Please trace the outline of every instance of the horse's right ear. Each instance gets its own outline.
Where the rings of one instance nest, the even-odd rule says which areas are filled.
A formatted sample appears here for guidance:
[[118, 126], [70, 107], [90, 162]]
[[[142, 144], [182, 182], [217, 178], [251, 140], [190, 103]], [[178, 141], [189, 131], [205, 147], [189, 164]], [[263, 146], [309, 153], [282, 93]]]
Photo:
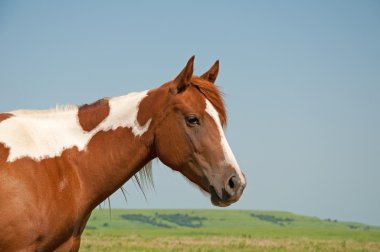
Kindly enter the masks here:
[[174, 80], [173, 82], [173, 86], [170, 90], [174, 93], [179, 93], [183, 91], [189, 86], [191, 82], [191, 78], [193, 74], [193, 67], [195, 56], [192, 56], [188, 61], [185, 67], [184, 68]]

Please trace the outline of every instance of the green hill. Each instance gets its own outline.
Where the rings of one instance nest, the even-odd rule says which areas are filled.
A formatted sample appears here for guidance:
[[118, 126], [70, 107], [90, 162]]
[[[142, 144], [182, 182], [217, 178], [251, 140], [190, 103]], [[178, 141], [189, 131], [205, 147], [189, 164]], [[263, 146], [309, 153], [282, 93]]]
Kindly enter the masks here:
[[232, 210], [125, 210], [113, 209], [110, 216], [109, 210], [95, 210], [90, 218], [83, 237], [81, 251], [380, 251], [380, 228], [352, 222], [339, 222], [335, 220], [324, 220], [314, 217], [303, 216], [285, 212], [267, 211]]

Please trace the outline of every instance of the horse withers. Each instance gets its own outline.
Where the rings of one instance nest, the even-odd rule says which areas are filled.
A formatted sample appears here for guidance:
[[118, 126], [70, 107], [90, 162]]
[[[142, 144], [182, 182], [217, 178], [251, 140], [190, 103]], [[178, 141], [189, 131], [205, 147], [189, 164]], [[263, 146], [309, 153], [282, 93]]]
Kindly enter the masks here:
[[226, 110], [220, 91], [214, 83], [220, 70], [218, 61], [205, 73], [199, 77], [193, 75], [193, 56], [177, 77], [157, 88], [124, 96], [102, 99], [90, 104], [79, 106], [70, 106], [43, 111], [19, 110], [0, 114], [0, 251], [78, 251], [82, 232], [93, 209], [140, 171], [147, 179], [151, 178], [150, 161], [157, 157], [166, 165], [182, 174], [210, 195], [211, 201], [214, 205], [224, 207], [238, 201], [246, 185], [246, 180], [226, 140], [223, 129], [227, 122]]

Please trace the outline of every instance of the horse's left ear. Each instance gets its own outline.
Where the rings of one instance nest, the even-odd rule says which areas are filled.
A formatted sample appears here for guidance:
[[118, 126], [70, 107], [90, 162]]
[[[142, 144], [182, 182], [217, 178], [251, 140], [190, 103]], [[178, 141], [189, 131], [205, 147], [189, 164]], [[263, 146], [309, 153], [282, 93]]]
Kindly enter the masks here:
[[210, 82], [215, 83], [216, 79], [218, 75], [219, 69], [219, 60], [217, 60], [211, 68], [206, 72], [202, 75], [199, 77]]
[[191, 78], [193, 74], [193, 70], [194, 60], [195, 56], [192, 56], [188, 61], [185, 67], [184, 68], [175, 79], [173, 82], [174, 85], [175, 93], [179, 93], [185, 90], [191, 83]]

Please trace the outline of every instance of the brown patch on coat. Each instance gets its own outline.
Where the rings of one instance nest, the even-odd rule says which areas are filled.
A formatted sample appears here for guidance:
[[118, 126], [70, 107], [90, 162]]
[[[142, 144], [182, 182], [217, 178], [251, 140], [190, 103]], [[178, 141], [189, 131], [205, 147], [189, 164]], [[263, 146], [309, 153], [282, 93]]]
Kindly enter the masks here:
[[151, 125], [152, 125], [158, 121], [161, 121], [166, 115], [167, 98], [168, 88], [167, 90], [168, 83], [159, 88], [150, 90], [145, 98], [141, 100], [138, 107], [138, 111], [137, 120], [140, 125], [144, 125], [151, 119], [156, 121], [154, 123], [152, 120]]
[[92, 130], [98, 126], [109, 114], [110, 110], [109, 103], [107, 99], [102, 99], [90, 104], [86, 104], [79, 107], [78, 112], [78, 116], [79, 122], [83, 130], [88, 131], [88, 132]]
[[1, 122], [13, 116], [13, 114], [7, 113], [0, 113], [0, 122]]
[[9, 148], [6, 148], [6, 146], [4, 144], [0, 143], [0, 166], [3, 163], [5, 163], [9, 155]]

